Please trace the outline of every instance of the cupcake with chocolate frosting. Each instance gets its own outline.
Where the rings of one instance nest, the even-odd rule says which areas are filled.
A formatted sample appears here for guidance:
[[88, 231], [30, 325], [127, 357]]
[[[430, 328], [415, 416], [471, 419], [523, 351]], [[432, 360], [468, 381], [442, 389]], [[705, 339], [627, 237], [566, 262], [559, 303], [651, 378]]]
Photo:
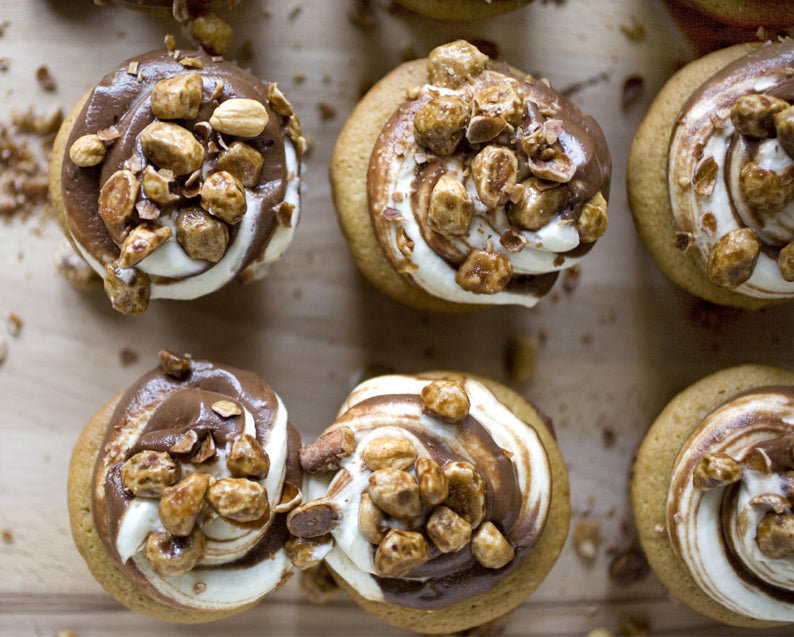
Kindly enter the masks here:
[[632, 500], [641, 542], [652, 568], [666, 587], [677, 597], [697, 611], [726, 624], [755, 628], [794, 622], [794, 579], [791, 572], [794, 544], [794, 372], [776, 368], [748, 365], [719, 371], [686, 388], [667, 405], [651, 427], [639, 451], [632, 481]]
[[67, 117], [56, 139], [50, 173], [50, 189], [55, 210], [74, 249], [104, 281], [104, 288], [114, 308], [126, 314], [141, 314], [153, 298], [192, 299], [214, 292], [233, 280], [247, 282], [264, 276], [270, 264], [279, 259], [291, 242], [299, 217], [299, 189], [304, 142], [296, 115], [275, 83], [268, 84], [228, 62], [201, 51], [189, 52], [163, 49], [128, 59], [84, 96]]
[[606, 229], [610, 160], [604, 136], [594, 120], [543, 81], [488, 58], [468, 42], [458, 41], [434, 49], [427, 58], [403, 64], [382, 79], [360, 102], [341, 131], [331, 161], [332, 190], [340, 223], [358, 268], [378, 289], [411, 306], [437, 311], [459, 311], [490, 305], [513, 304], [532, 306], [551, 289], [560, 271], [578, 264]]
[[316, 440], [301, 449], [301, 464], [305, 473], [303, 504], [289, 513], [287, 525], [294, 538], [288, 547], [298, 567], [309, 568], [322, 559], [340, 586], [365, 610], [393, 625], [424, 633], [451, 633], [488, 622], [516, 607], [539, 585], [554, 564], [566, 538], [570, 512], [567, 474], [547, 419], [516, 393], [494, 382], [460, 374], [438, 373], [414, 376], [392, 375], [373, 378], [357, 386], [341, 407], [336, 421]]
[[160, 353], [160, 366], [136, 381], [130, 388], [112, 398], [90, 421], [75, 446], [70, 465], [68, 489], [69, 512], [74, 541], [95, 578], [116, 599], [136, 612], [173, 622], [192, 623], [211, 621], [245, 610], [282, 585], [294, 571], [283, 547], [288, 539], [286, 513], [300, 502], [301, 470], [299, 464], [300, 435], [288, 421], [286, 409], [274, 390], [254, 373], [165, 351]]

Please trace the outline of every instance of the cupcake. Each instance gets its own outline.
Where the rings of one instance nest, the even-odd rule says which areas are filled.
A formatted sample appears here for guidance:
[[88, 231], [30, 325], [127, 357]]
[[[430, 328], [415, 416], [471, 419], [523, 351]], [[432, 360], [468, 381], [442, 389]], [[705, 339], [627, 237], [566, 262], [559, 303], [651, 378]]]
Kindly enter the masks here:
[[794, 299], [794, 114], [791, 69], [794, 64], [794, 41], [765, 45], [738, 45], [712, 53], [687, 65], [670, 80], [655, 99], [632, 144], [627, 169], [629, 203], [640, 235], [659, 266], [675, 283], [696, 296], [716, 304], [752, 309]]
[[437, 373], [414, 376], [390, 375], [373, 378], [357, 386], [341, 407], [336, 421], [317, 439], [300, 450], [305, 479], [303, 504], [289, 513], [287, 525], [294, 538], [288, 548], [297, 567], [310, 568], [321, 559], [339, 585], [365, 610], [392, 625], [419, 632], [448, 634], [488, 622], [510, 611], [528, 597], [554, 565], [567, 535], [570, 513], [567, 473], [547, 420], [520, 396], [498, 383], [459, 374]]
[[235, 280], [246, 282], [263, 277], [269, 265], [279, 259], [291, 241], [299, 218], [299, 186], [304, 143], [295, 113], [275, 83], [267, 84], [232, 64], [205, 53], [163, 50], [146, 53], [124, 62], [83, 97], [65, 120], [55, 141], [50, 173], [50, 191], [56, 213], [72, 246], [104, 281], [104, 288], [114, 308], [128, 315], [145, 312], [151, 298], [192, 299], [208, 294]]
[[428, 17], [443, 20], [472, 20], [492, 17], [515, 9], [530, 3], [533, 0], [395, 0], [396, 4], [405, 7], [418, 14]]
[[428, 58], [402, 64], [375, 85], [352, 112], [335, 145], [330, 168], [333, 196], [340, 223], [358, 268], [379, 289], [401, 302], [424, 310], [455, 312], [491, 305], [513, 304], [532, 306], [550, 290], [560, 270], [577, 265], [606, 229], [610, 160], [604, 136], [595, 121], [550, 87], [549, 83], [492, 60], [464, 40], [434, 48]]
[[287, 419], [286, 409], [271, 387], [251, 372], [162, 351], [160, 366], [136, 381], [126, 392], [116, 395], [93, 416], [74, 447], [69, 470], [68, 503], [73, 539], [95, 578], [116, 599], [134, 611], [170, 622], [197, 623], [219, 619], [247, 609], [288, 580], [294, 569], [283, 548], [288, 538], [285, 513], [300, 501], [301, 472], [299, 462], [300, 436]]
[[674, 0], [680, 5], [691, 8], [712, 19], [725, 24], [740, 27], [755, 28], [760, 26], [778, 28], [794, 27], [794, 5], [788, 0]]
[[704, 615], [731, 625], [755, 628], [794, 622], [794, 578], [791, 571], [794, 552], [794, 455], [794, 371], [751, 365], [747, 365], [716, 372], [684, 390], [666, 406], [649, 430], [637, 456], [632, 483], [632, 498], [640, 539], [651, 567], [673, 595]]

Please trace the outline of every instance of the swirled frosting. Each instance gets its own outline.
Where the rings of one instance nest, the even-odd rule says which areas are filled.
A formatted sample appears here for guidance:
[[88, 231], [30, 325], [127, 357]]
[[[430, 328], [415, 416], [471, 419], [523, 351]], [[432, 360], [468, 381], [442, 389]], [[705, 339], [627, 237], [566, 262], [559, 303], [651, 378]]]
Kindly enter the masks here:
[[687, 101], [680, 112], [670, 140], [668, 159], [668, 186], [677, 234], [676, 244], [684, 253], [692, 255], [712, 283], [750, 297], [773, 300], [794, 298], [794, 184], [794, 149], [788, 141], [794, 118], [794, 43], [788, 41], [766, 46], [734, 62], [706, 81]]
[[158, 51], [143, 54], [123, 63], [92, 90], [68, 137], [61, 175], [61, 192], [67, 230], [83, 257], [105, 281], [105, 289], [117, 310], [127, 313], [144, 312], [150, 298], [192, 299], [212, 292], [234, 279], [248, 281], [263, 276], [269, 265], [280, 257], [292, 239], [299, 217], [300, 158], [304, 142], [296, 116], [275, 84], [266, 84], [232, 64], [202, 52]]
[[[93, 485], [93, 512], [98, 534], [113, 561], [131, 581], [153, 598], [171, 606], [203, 610], [233, 609], [254, 602], [282, 584], [294, 571], [282, 548], [287, 539], [285, 512], [295, 501], [301, 478], [298, 455], [300, 436], [289, 422], [282, 401], [262, 379], [250, 372], [199, 360], [181, 359], [186, 365], [175, 372], [163, 365], [141, 378], [127, 390], [116, 406], [96, 463]], [[256, 490], [267, 501], [258, 503], [264, 514], [257, 519], [241, 521], [241, 516], [230, 513], [228, 504], [212, 499], [212, 489], [224, 484], [234, 486], [226, 494], [247, 506], [249, 491]], [[231, 458], [241, 458], [234, 445], [244, 438], [252, 458], [267, 458], [264, 466], [241, 471]], [[190, 565], [176, 563], [189, 551], [199, 551]], [[163, 467], [170, 470], [169, 479], [153, 494], [152, 483], [163, 481]], [[157, 536], [165, 548], [152, 557], [150, 551]], [[202, 483], [203, 490], [192, 491], [191, 480]], [[181, 530], [171, 533], [175, 524]]]
[[[536, 431], [519, 419], [481, 383], [468, 377], [450, 377], [440, 383], [464, 391], [470, 405], [460, 421], [452, 424], [436, 413], [427, 392], [438, 387], [437, 381], [412, 376], [390, 375], [372, 379], [357, 386], [342, 406], [336, 421], [327, 433], [349, 430], [355, 445], [333, 470], [305, 476], [305, 502], [332, 501], [339, 511], [338, 525], [330, 531], [330, 547], [326, 547], [325, 563], [363, 598], [391, 602], [407, 607], [433, 610], [489, 590], [508, 575], [530, 554], [546, 523], [552, 491], [549, 460]], [[362, 506], [363, 498], [379, 503], [375, 490], [390, 487], [395, 470], [380, 470], [370, 456], [374, 454], [387, 462], [398, 454], [387, 450], [403, 446], [409, 458], [399, 473], [408, 484], [416, 478], [422, 493], [422, 507], [405, 515], [393, 511], [385, 512], [378, 528], [386, 537], [365, 539], [366, 511]], [[414, 533], [412, 541], [429, 548], [427, 554], [398, 573], [383, 574], [380, 553], [396, 548], [395, 560], [408, 559], [415, 546], [392, 545], [390, 538], [395, 529]], [[436, 466], [450, 476], [449, 491], [427, 503], [422, 463]], [[478, 507], [464, 502], [475, 493], [467, 490], [471, 483], [454, 485], [454, 471], [466, 466], [485, 490], [481, 514], [471, 513]], [[488, 551], [506, 555], [493, 564], [478, 553], [478, 542]], [[457, 534], [450, 530], [459, 526], [471, 531], [471, 539], [458, 542]], [[433, 518], [444, 512], [439, 538], [433, 532]], [[484, 541], [477, 536], [487, 529], [497, 534]], [[376, 479], [378, 473], [387, 476], [385, 480]], [[462, 526], [458, 514], [468, 520]]]
[[791, 511], [794, 492], [794, 389], [787, 387], [763, 387], [748, 391], [730, 399], [707, 415], [695, 430], [676, 459], [667, 504], [667, 525], [672, 546], [684, 567], [703, 591], [726, 608], [745, 616], [770, 621], [794, 621], [794, 518]]
[[597, 123], [548, 84], [488, 59], [471, 45], [460, 40], [433, 50], [428, 59], [428, 83], [411, 90], [409, 98], [398, 108], [383, 129], [373, 151], [368, 174], [369, 208], [378, 239], [392, 266], [415, 285], [434, 296], [459, 303], [534, 305], [552, 286], [560, 270], [576, 265], [607, 228], [606, 208], [611, 166], [606, 142]]

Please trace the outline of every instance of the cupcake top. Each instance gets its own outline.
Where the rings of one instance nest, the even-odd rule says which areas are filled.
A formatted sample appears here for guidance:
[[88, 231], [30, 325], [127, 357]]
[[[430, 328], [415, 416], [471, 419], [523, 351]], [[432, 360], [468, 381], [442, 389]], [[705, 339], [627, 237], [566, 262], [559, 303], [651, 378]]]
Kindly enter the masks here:
[[231, 609], [254, 602], [281, 584], [292, 573], [292, 565], [282, 549], [287, 537], [284, 513], [300, 501], [299, 435], [288, 422], [286, 410], [280, 399], [262, 379], [252, 373], [163, 351], [160, 355], [161, 366], [138, 380], [121, 398], [115, 410], [97, 460], [93, 484], [93, 513], [98, 535], [115, 564], [132, 581], [153, 598], [171, 606], [202, 610]]
[[675, 462], [667, 503], [667, 526], [672, 546], [685, 569], [703, 591], [724, 607], [745, 616], [768, 621], [794, 621], [794, 477], [794, 388], [770, 386], [750, 390], [733, 397], [705, 416], [681, 450]]
[[507, 577], [532, 551], [545, 526], [551, 499], [551, 471], [547, 453], [535, 430], [518, 418], [481, 383], [469, 377], [451, 376], [436, 379], [390, 374], [361, 383], [342, 405], [337, 420], [322, 436], [301, 450], [301, 464], [306, 473], [304, 504], [289, 513], [288, 528], [297, 538], [294, 548], [315, 560], [322, 559], [363, 598], [431, 611], [485, 592]]
[[267, 84], [230, 63], [204, 53], [160, 50], [138, 56], [123, 63], [91, 90], [66, 142], [68, 156], [63, 158], [61, 177], [65, 224], [79, 252], [105, 281], [105, 289], [115, 309], [132, 315], [145, 311], [150, 298], [191, 299], [212, 292], [234, 279], [246, 281], [263, 276], [269, 264], [280, 258], [292, 238], [299, 216], [300, 158], [305, 147], [296, 115], [276, 84]]
[[427, 83], [414, 88], [389, 120], [377, 140], [369, 166], [368, 189], [370, 211], [378, 241], [395, 270], [435, 297], [458, 303], [534, 305], [550, 288], [560, 270], [576, 264], [607, 228], [606, 209], [611, 165], [606, 143], [598, 124], [542, 80], [538, 80], [491, 60], [466, 41], [458, 41], [433, 49], [427, 61]]
[[790, 41], [766, 46], [729, 65], [702, 85], [683, 106], [670, 140], [668, 186], [677, 233], [676, 244], [683, 253], [692, 255], [714, 285], [754, 298], [774, 301], [794, 298], [794, 69], [794, 42]]

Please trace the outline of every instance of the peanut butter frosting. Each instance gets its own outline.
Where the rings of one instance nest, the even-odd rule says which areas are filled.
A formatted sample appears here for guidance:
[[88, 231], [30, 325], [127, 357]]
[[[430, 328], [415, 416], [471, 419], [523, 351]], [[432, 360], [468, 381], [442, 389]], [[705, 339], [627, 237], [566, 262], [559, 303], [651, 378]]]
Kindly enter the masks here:
[[342, 405], [335, 423], [300, 453], [305, 475], [305, 501], [287, 517], [295, 563], [303, 568], [322, 560], [363, 598], [427, 610], [438, 609], [489, 590], [509, 574], [531, 553], [545, 526], [552, 492], [549, 459], [537, 433], [504, 405], [481, 383], [469, 377], [451, 375], [435, 379], [390, 374], [361, 383]]
[[434, 48], [428, 58], [428, 83], [413, 89], [385, 126], [372, 153], [368, 176], [369, 209], [380, 245], [396, 271], [433, 296], [460, 303], [533, 305], [550, 290], [560, 270], [576, 265], [608, 227], [606, 211], [611, 167], [607, 144], [597, 123], [543, 80], [535, 79], [490, 59], [464, 40]]
[[734, 396], [705, 416], [682, 449], [676, 460], [667, 501], [667, 525], [672, 547], [686, 570], [704, 592], [726, 608], [751, 618], [774, 621], [794, 621], [794, 514], [792, 506], [794, 491], [794, 390], [790, 387], [762, 387]]
[[285, 525], [286, 512], [300, 501], [301, 470], [299, 464], [300, 436], [287, 419], [286, 409], [272, 389], [254, 373], [162, 351], [160, 355], [160, 366], [134, 383], [121, 398], [115, 410], [96, 463], [93, 485], [93, 513], [98, 535], [117, 567], [149, 596], [171, 606], [190, 609], [211, 610], [233, 609], [256, 601], [280, 585], [293, 573], [293, 566], [282, 548], [288, 537]]
[[781, 300], [794, 298], [794, 41], [766, 45], [728, 66], [705, 82], [687, 101], [680, 112], [670, 140], [668, 159], [668, 188], [677, 231], [676, 244], [684, 253], [692, 256], [713, 284], [758, 299]]
[[143, 312], [153, 298], [190, 299], [210, 293], [234, 279], [246, 282], [264, 275], [269, 265], [281, 256], [292, 239], [299, 217], [300, 159], [304, 146], [299, 123], [290, 105], [275, 83], [268, 84], [230, 63], [201, 51], [159, 50], [131, 58], [103, 79], [89, 94], [68, 138], [60, 177], [66, 227], [79, 252], [104, 280], [106, 292], [116, 310], [133, 315]]

